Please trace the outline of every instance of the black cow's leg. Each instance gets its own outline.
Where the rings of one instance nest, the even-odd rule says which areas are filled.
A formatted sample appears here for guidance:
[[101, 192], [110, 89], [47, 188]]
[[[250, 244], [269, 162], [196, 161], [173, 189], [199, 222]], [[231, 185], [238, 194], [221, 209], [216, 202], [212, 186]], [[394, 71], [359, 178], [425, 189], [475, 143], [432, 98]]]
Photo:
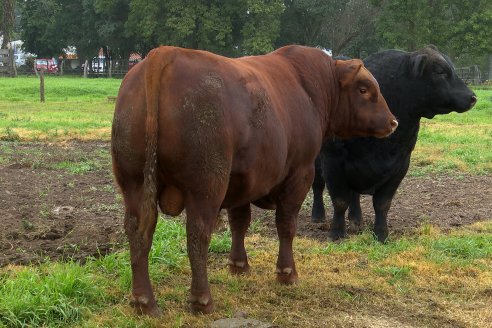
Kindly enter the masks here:
[[383, 195], [376, 195], [376, 193], [373, 197], [373, 203], [375, 214], [375, 221], [373, 231], [379, 242], [385, 242], [388, 236], [389, 232], [387, 224], [387, 215], [391, 205], [392, 197], [388, 197]]
[[348, 208], [350, 202], [351, 194], [349, 191], [347, 194], [339, 194], [331, 196], [334, 213], [333, 214], [333, 220], [330, 232], [330, 238], [333, 240], [337, 240], [346, 237], [345, 214]]
[[197, 313], [209, 313], [213, 311], [213, 302], [208, 281], [207, 270], [208, 249], [210, 242], [211, 234], [216, 222], [220, 208], [220, 202], [215, 203], [205, 197], [196, 197], [190, 194], [186, 198], [186, 207], [187, 219], [186, 223], [187, 237], [187, 248], [192, 274], [190, 302], [192, 312]]
[[292, 247], [294, 238], [296, 233], [298, 214], [302, 204], [312, 184], [314, 176], [314, 167], [309, 167], [304, 169], [299, 168], [294, 175], [287, 178], [280, 193], [276, 195], [276, 224], [279, 241], [279, 252], [276, 267], [277, 279], [280, 283], [287, 284], [292, 284], [296, 282], [298, 277], [294, 260]]
[[314, 181], [312, 185], [313, 196], [312, 215], [312, 222], [316, 223], [320, 223], [325, 221], [325, 211], [323, 199], [323, 193], [325, 186], [325, 182], [322, 174], [321, 161], [320, 155], [318, 156], [315, 163], [315, 174]]
[[232, 234], [232, 244], [231, 251], [229, 255], [229, 268], [231, 273], [236, 274], [247, 272], [249, 271], [249, 266], [246, 252], [244, 244], [244, 239], [251, 220], [251, 208], [249, 203], [247, 205], [240, 207], [228, 209], [228, 214], [230, 226]]
[[381, 242], [385, 242], [388, 236], [389, 232], [387, 221], [387, 217], [389, 210], [391, 206], [392, 200], [396, 192], [398, 187], [405, 175], [408, 169], [409, 161], [408, 159], [405, 167], [401, 170], [399, 174], [395, 176], [389, 181], [378, 189], [373, 196], [373, 205], [375, 213], [375, 221], [373, 231], [377, 238]]
[[139, 314], [145, 314], [153, 316], [159, 316], [160, 312], [155, 299], [149, 277], [148, 264], [148, 255], [152, 244], [153, 234], [155, 230], [157, 219], [157, 206], [148, 208], [140, 208], [140, 194], [137, 192], [131, 193], [127, 190], [124, 194], [126, 208], [124, 225], [125, 231], [129, 241], [132, 276], [132, 298], [131, 303]]
[[354, 191], [349, 208], [348, 217], [351, 230], [355, 232], [359, 232], [361, 228], [362, 222], [362, 214], [360, 204], [360, 194], [355, 192]]

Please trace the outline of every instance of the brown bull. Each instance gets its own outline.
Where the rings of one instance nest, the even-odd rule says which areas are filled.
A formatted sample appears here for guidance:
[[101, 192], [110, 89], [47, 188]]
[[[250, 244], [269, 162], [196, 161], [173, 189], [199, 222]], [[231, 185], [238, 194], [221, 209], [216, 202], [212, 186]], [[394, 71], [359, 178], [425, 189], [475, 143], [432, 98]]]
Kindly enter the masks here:
[[247, 272], [249, 268], [244, 243], [245, 234], [251, 219], [250, 203], [266, 209], [276, 209], [276, 222], [280, 245], [277, 263], [277, 280], [288, 285], [298, 280], [291, 245], [296, 232], [297, 214], [314, 178], [314, 162], [323, 140], [331, 136], [388, 136], [398, 125], [380, 94], [378, 84], [359, 60], [334, 61], [320, 50], [297, 46], [288, 46], [263, 56], [229, 59], [207, 52], [171, 47], [160, 47], [150, 52], [147, 58], [129, 72], [122, 83], [117, 100], [112, 133], [113, 173], [123, 193], [126, 210], [125, 230], [129, 240], [133, 281], [133, 303], [140, 313], [159, 315], [148, 274], [148, 256], [157, 220], [158, 205], [165, 214], [178, 215], [186, 208], [187, 249], [192, 271], [190, 304], [193, 312], [212, 312], [213, 305], [207, 277], [207, 255], [211, 234], [220, 209], [227, 208], [232, 232], [232, 248], [229, 257], [230, 270], [234, 273]]

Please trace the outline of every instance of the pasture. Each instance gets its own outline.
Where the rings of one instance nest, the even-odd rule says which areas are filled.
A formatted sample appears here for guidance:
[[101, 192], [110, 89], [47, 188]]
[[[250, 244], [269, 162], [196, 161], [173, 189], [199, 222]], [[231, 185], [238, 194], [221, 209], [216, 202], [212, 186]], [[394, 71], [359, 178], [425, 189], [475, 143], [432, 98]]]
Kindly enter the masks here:
[[37, 78], [0, 79], [0, 287], [0, 327], [161, 327], [206, 327], [214, 320], [232, 316], [239, 311], [279, 327], [489, 327], [492, 318], [492, 89], [477, 89], [478, 103], [470, 112], [424, 119], [409, 174], [402, 183], [389, 214], [390, 240], [384, 245], [375, 242], [368, 230], [374, 219], [369, 198], [363, 198], [363, 210], [367, 231], [336, 244], [326, 242], [326, 225], [310, 223], [311, 197], [307, 198], [301, 212], [294, 248], [300, 280], [296, 286], [281, 286], [273, 281], [278, 246], [274, 224], [274, 212], [255, 209], [246, 245], [250, 257], [251, 273], [240, 277], [231, 276], [227, 269], [227, 255], [230, 245], [230, 234], [226, 224], [219, 225], [210, 246], [209, 275], [217, 311], [209, 316], [193, 316], [188, 312], [186, 299], [191, 278], [186, 252], [184, 217], [159, 219], [151, 254], [150, 270], [156, 296], [164, 314], [160, 320], [134, 316], [129, 304], [131, 277], [128, 252], [123, 231], [123, 208], [112, 179], [109, 138], [114, 105], [107, 97], [116, 95], [121, 80], [48, 77], [46, 81], [46, 103], [40, 103]]

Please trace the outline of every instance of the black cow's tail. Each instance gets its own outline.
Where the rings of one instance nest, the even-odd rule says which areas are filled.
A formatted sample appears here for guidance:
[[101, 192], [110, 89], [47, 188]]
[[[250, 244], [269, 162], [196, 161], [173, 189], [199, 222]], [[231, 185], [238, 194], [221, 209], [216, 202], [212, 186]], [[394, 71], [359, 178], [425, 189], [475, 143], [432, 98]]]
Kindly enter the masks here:
[[[143, 198], [141, 201], [140, 229], [147, 230], [155, 225], [157, 214], [157, 162], [158, 140], [158, 128], [159, 98], [160, 82], [163, 72], [168, 63], [168, 58], [162, 48], [151, 50], [147, 57], [147, 64], [145, 68], [146, 117], [145, 130], [146, 145], [145, 154], [145, 163], [143, 171], [144, 178], [143, 191]], [[145, 233], [144, 236], [149, 235]]]

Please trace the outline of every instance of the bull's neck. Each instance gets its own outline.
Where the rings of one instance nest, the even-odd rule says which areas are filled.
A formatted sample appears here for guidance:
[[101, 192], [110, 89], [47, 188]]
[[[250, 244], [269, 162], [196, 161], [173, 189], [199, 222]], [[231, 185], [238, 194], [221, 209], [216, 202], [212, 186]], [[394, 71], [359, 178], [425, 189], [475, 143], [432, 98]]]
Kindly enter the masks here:
[[335, 65], [333, 60], [329, 57], [324, 61], [317, 61], [309, 64], [309, 69], [305, 71], [310, 72], [310, 76], [301, 75], [301, 79], [303, 87], [309, 96], [313, 106], [314, 111], [317, 116], [317, 120], [322, 128], [323, 140], [334, 134], [332, 120], [337, 119], [336, 117], [340, 103], [340, 87], [335, 75]]

